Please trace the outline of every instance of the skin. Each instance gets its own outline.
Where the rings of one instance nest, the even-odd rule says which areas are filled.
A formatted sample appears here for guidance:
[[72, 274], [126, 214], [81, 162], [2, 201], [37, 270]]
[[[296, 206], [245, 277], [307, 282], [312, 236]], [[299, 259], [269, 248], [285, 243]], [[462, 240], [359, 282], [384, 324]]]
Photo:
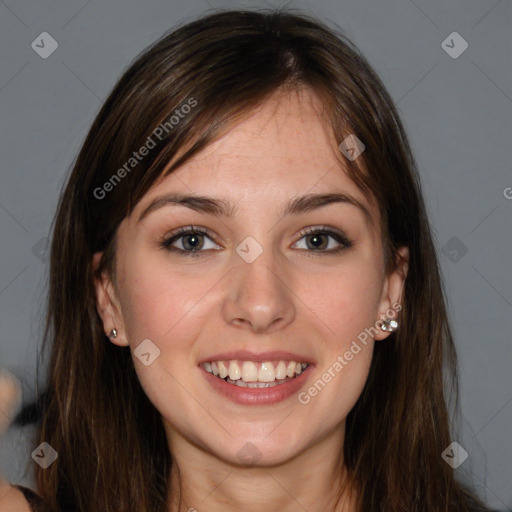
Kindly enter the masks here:
[[[297, 395], [274, 405], [239, 405], [225, 399], [210, 387], [197, 363], [216, 353], [240, 349], [256, 351], [285, 350], [298, 353], [317, 363], [303, 390], [307, 390], [346, 351], [361, 332], [373, 325], [401, 298], [407, 270], [408, 248], [400, 248], [402, 259], [395, 272], [385, 275], [378, 207], [345, 174], [336, 141], [321, 119], [319, 100], [309, 91], [278, 93], [242, 119], [208, 147], [152, 187], [119, 227], [115, 279], [105, 274], [96, 284], [97, 306], [107, 333], [115, 326], [119, 335], [110, 342], [133, 349], [148, 338], [160, 349], [160, 355], [147, 367], [134, 357], [137, 374], [149, 398], [161, 414], [174, 464], [169, 484], [172, 498], [169, 511], [252, 511], [354, 511], [354, 503], [346, 491], [335, 509], [335, 496], [343, 481], [343, 449], [346, 417], [355, 404], [367, 380], [374, 344], [390, 335], [380, 330], [307, 405], [298, 402]], [[138, 222], [139, 216], [154, 199], [169, 192], [207, 195], [227, 200], [238, 208], [231, 218], [197, 212], [182, 206], [168, 205], [155, 210]], [[284, 219], [279, 212], [294, 197], [308, 193], [327, 193], [335, 191], [350, 194], [362, 203], [372, 216], [369, 224], [360, 209], [348, 203], [337, 203]], [[159, 242], [174, 230], [191, 224], [211, 229], [216, 238], [203, 237], [199, 257], [179, 255], [162, 248]], [[324, 248], [316, 251], [301, 229], [325, 225], [341, 230], [354, 244], [335, 255], [327, 252], [341, 245], [327, 234], [322, 237]], [[249, 235], [263, 247], [263, 253], [252, 263], [246, 263], [234, 249]], [[256, 446], [261, 458], [251, 467], [245, 467], [237, 455], [247, 442]], [[187, 236], [175, 241], [173, 246], [186, 251]], [[102, 253], [96, 253], [93, 262], [97, 264]]]
[[[12, 374], [5, 372], [0, 372], [0, 439], [7, 430], [12, 419], [17, 411], [21, 401], [21, 387], [18, 381]], [[0, 475], [0, 512], [9, 512], [13, 511], [22, 512], [30, 512], [30, 508], [22, 493]]]

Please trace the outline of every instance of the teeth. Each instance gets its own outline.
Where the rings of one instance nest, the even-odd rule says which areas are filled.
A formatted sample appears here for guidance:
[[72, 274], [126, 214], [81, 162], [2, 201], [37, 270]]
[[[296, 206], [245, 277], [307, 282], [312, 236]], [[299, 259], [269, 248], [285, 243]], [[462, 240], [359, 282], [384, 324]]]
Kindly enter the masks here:
[[232, 381], [228, 379], [228, 383], [234, 384], [240, 387], [257, 388], [266, 388], [275, 386], [283, 382], [250, 382], [243, 382], [242, 380]]
[[271, 382], [275, 380], [275, 372], [273, 364], [270, 362], [263, 362], [258, 372], [258, 381], [263, 382]]
[[217, 364], [219, 373], [219, 375], [221, 378], [225, 378], [228, 374], [229, 372], [225, 365], [223, 361], [219, 361]]
[[235, 380], [235, 381], [241, 378], [241, 373], [238, 365], [236, 361], [231, 361], [229, 365], [229, 377], [231, 380]]
[[257, 366], [254, 362], [250, 361], [244, 361], [242, 367], [242, 380], [245, 382], [254, 382], [258, 380], [258, 370]]
[[286, 364], [282, 361], [280, 361], [277, 366], [275, 374], [275, 378], [278, 379], [283, 379], [287, 377], [286, 366]]
[[308, 367], [308, 363], [302, 363], [294, 361], [277, 361], [273, 363], [269, 361], [261, 362], [230, 360], [232, 361], [215, 361], [202, 363], [203, 368], [210, 373], [231, 383], [244, 387], [269, 387], [280, 383], [288, 378], [292, 378], [299, 375]]

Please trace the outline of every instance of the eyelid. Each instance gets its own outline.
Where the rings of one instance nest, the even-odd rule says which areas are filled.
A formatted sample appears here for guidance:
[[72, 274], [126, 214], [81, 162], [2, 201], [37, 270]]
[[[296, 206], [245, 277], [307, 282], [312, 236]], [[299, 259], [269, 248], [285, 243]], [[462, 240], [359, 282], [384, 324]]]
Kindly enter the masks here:
[[214, 232], [208, 228], [199, 226], [191, 225], [186, 225], [188, 226], [183, 226], [166, 234], [163, 238], [168, 240], [168, 239], [181, 234], [183, 235], [187, 234], [191, 234], [195, 233], [208, 235], [209, 237], [214, 238], [215, 236]]

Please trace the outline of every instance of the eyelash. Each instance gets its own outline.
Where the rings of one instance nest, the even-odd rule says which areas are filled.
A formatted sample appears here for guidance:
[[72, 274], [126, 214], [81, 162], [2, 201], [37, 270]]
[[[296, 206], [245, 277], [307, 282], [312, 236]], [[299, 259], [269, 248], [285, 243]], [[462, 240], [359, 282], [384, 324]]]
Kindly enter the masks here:
[[[207, 252], [202, 250], [192, 251], [187, 251], [182, 249], [174, 248], [171, 244], [187, 235], [193, 235], [197, 234], [206, 236], [216, 243], [213, 234], [208, 228], [196, 227], [192, 226], [183, 227], [163, 239], [160, 243], [161, 247], [180, 256], [200, 257], [202, 252]], [[339, 243], [342, 244], [339, 248], [326, 251], [324, 250], [306, 250], [306, 252], [317, 254], [307, 255], [313, 257], [324, 255], [328, 255], [337, 254], [353, 246], [353, 242], [348, 239], [342, 232], [325, 227], [317, 227], [307, 228], [301, 231], [298, 241], [307, 236], [322, 234], [330, 236]]]

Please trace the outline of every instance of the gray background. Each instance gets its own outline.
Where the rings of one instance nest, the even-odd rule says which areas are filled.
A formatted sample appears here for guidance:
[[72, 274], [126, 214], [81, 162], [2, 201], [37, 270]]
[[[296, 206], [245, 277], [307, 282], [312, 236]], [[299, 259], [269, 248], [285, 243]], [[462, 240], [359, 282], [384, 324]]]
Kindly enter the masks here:
[[[456, 471], [490, 506], [504, 510], [512, 505], [512, 403], [510, 324], [512, 308], [512, 239], [511, 235], [512, 197], [511, 149], [512, 77], [511, 0], [442, 1], [438, 0], [324, 0], [313, 2], [287, 2], [287, 6], [301, 8], [341, 27], [374, 66], [397, 103], [417, 157], [445, 280], [448, 305], [460, 358], [462, 430], [456, 439], [470, 455]], [[3, 0], [0, 5], [1, 71], [0, 77], [1, 155], [0, 227], [1, 231], [0, 302], [0, 366], [11, 370], [22, 382], [25, 402], [33, 398], [36, 390], [35, 371], [42, 324], [47, 263], [44, 248], [60, 189], [96, 112], [123, 70], [140, 51], [174, 25], [190, 19], [213, 7], [269, 7], [283, 3], [247, 3], [210, 0], [150, 1], [81, 0], [55, 1]], [[0, 452], [3, 472], [14, 483], [31, 484], [31, 475], [23, 470], [33, 448], [29, 428], [9, 430]], [[468, 49], [457, 58], [452, 58], [440, 44], [455, 30], [468, 42]], [[58, 49], [45, 60], [30, 45], [45, 30], [58, 42]], [[457, 51], [460, 43], [447, 41]]]

